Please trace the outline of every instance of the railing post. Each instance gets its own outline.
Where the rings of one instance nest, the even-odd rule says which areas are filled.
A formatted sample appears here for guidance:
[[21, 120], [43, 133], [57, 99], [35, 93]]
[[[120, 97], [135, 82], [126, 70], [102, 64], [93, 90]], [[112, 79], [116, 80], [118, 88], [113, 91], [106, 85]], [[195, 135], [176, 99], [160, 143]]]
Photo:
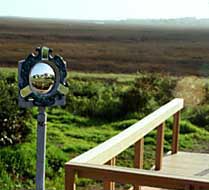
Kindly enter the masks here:
[[179, 139], [180, 123], [180, 111], [176, 112], [178, 113], [175, 113], [173, 117], [174, 117], [173, 127], [172, 142], [172, 151], [171, 149], [172, 154], [173, 154], [177, 153], [179, 148], [178, 143]]
[[[143, 165], [144, 151], [144, 138], [141, 139], [135, 143], [134, 148], [134, 167], [136, 168], [143, 169]], [[134, 190], [141, 190], [141, 187], [137, 185], [134, 185]]]
[[190, 185], [188, 184], [189, 185], [185, 185], [184, 190], [190, 190]]
[[164, 150], [163, 151], [164, 147], [164, 126], [165, 126], [163, 122], [162, 124], [158, 126], [157, 131], [157, 137], [156, 152], [155, 166], [155, 170], [161, 170], [162, 166], [162, 162]]
[[[104, 190], [115, 190], [115, 183], [110, 181], [104, 181]], [[113, 166], [116, 164], [116, 158], [115, 157], [113, 158], [109, 161], [105, 164], [107, 164]]]
[[65, 190], [76, 190], [75, 175], [76, 174], [74, 169], [72, 169], [69, 165], [65, 165]]
[[184, 190], [200, 190], [204, 188], [199, 187], [201, 186], [195, 185], [193, 185], [189, 184], [185, 186]]

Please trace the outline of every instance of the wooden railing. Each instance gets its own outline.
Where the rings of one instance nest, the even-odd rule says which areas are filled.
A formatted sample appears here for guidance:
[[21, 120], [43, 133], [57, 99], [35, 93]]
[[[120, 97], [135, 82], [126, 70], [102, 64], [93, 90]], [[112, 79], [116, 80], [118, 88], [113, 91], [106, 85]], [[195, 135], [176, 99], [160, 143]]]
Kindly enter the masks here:
[[[162, 166], [163, 152], [164, 133], [165, 121], [172, 116], [174, 117], [172, 143], [172, 155], [178, 152], [179, 123], [180, 119], [180, 111], [183, 107], [183, 99], [175, 99], [168, 103], [122, 132], [101, 144], [66, 163], [65, 168], [65, 190], [76, 190], [75, 176], [100, 180], [104, 181], [104, 190], [114, 190], [115, 186], [114, 182], [125, 184], [133, 184], [134, 190], [139, 190], [141, 186], [146, 186], [177, 189], [190, 189], [198, 187], [205, 189], [209, 189], [209, 184], [208, 180], [191, 177], [185, 177], [165, 174], [147, 170], [143, 170], [144, 139], [144, 138], [151, 130], [157, 129], [157, 137], [155, 165], [155, 170], [160, 170]], [[116, 156], [132, 145], [134, 145], [135, 154], [134, 161], [135, 169], [115, 166], [116, 160]]]

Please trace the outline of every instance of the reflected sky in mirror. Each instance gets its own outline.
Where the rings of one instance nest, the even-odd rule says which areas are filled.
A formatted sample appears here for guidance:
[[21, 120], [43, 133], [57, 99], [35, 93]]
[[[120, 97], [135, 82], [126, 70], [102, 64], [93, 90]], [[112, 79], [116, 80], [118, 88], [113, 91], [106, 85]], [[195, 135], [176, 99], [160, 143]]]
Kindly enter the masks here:
[[45, 63], [39, 63], [37, 64], [32, 68], [31, 72], [31, 76], [37, 75], [41, 75], [41, 74], [45, 73], [49, 74], [54, 75], [54, 72], [51, 66]]

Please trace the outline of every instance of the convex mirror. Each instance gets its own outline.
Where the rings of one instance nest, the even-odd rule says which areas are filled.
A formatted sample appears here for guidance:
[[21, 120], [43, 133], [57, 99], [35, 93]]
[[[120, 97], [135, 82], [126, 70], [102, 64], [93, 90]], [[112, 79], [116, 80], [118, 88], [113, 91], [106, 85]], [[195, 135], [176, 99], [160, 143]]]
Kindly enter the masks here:
[[24, 60], [20, 61], [18, 67], [19, 77], [18, 81], [19, 89], [19, 106], [22, 107], [40, 106], [44, 106], [65, 105], [65, 96], [68, 91], [66, 80], [67, 74], [66, 63], [62, 57], [57, 55], [53, 56], [52, 54], [52, 50], [46, 47], [39, 47], [41, 48], [36, 48], [37, 54], [32, 53]]
[[45, 94], [49, 93], [52, 89], [55, 83], [55, 79], [56, 79], [55, 75], [55, 71], [53, 69], [49, 64], [41, 62], [42, 63], [38, 63], [32, 67], [32, 68], [29, 75], [29, 81], [30, 87], [32, 91], [38, 94]]

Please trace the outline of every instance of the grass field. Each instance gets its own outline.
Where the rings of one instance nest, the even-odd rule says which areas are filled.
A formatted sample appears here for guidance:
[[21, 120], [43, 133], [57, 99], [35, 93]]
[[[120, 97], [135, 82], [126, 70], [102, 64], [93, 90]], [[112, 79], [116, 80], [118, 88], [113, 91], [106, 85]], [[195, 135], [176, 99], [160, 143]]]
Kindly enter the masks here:
[[139, 71], [146, 71], [168, 73], [175, 75], [195, 75], [208, 76], [209, 54], [209, 37], [207, 28], [177, 28], [155, 27], [139, 25], [114, 25], [110, 24], [100, 25], [87, 22], [72, 21], [46, 20], [16, 19], [14, 18], [0, 18], [0, 47], [1, 51], [0, 58], [0, 65], [16, 67], [18, 60], [23, 59], [38, 46], [48, 46], [54, 49], [55, 53], [62, 55], [68, 63], [68, 70], [90, 72], [136, 73]]
[[[97, 100], [91, 97], [100, 90], [99, 95], [104, 94], [104, 101], [101, 105], [101, 98], [98, 105], [103, 112], [104, 107], [108, 105], [106, 98], [114, 105], [117, 98], [117, 91], [124, 93], [134, 84], [135, 80], [139, 80], [143, 78], [142, 74], [135, 75], [125, 74], [105, 74], [69, 72], [68, 79], [70, 86], [70, 90], [74, 91], [74, 97], [68, 97], [68, 106], [60, 108], [59, 107], [47, 109], [48, 116], [47, 139], [47, 153], [46, 176], [46, 190], [59, 190], [64, 189], [64, 163], [74, 157], [101, 143], [120, 132], [139, 120], [142, 116], [140, 113], [134, 112], [110, 120], [102, 118], [101, 115], [92, 117], [85, 115], [90, 113], [85, 111], [84, 105], [88, 107]], [[36, 124], [37, 108], [32, 108], [30, 112], [32, 117], [24, 118], [32, 131], [23, 142], [14, 145], [1, 147], [0, 152], [0, 189], [11, 190], [34, 189], [35, 185], [36, 136]], [[200, 104], [192, 105], [188, 104], [187, 108], [183, 111], [181, 124], [180, 147], [181, 150], [200, 152], [209, 152], [209, 127], [207, 131], [207, 117], [205, 115], [206, 124], [200, 122], [202, 114], [192, 117], [191, 116], [197, 113], [194, 107], [203, 106], [206, 115], [208, 112], [208, 107], [206, 101]], [[148, 169], [152, 166], [155, 154], [156, 131], [152, 131], [145, 139], [145, 163], [144, 167]], [[133, 146], [117, 157], [117, 165], [133, 167]], [[165, 144], [164, 148], [165, 152], [170, 150], [172, 131], [172, 118], [166, 122], [165, 139]], [[93, 189], [101, 187], [101, 183], [82, 179], [77, 182], [80, 189]], [[9, 75], [12, 73], [17, 74], [17, 69], [1, 68], [0, 74]], [[197, 78], [202, 81], [194, 83], [198, 88], [203, 88], [202, 83], [206, 83], [206, 78]], [[195, 79], [188, 77], [181, 77], [177, 79], [189, 81]], [[179, 93], [184, 89], [181, 82], [177, 88]], [[128, 186], [117, 185], [118, 189], [127, 189]], [[76, 105], [80, 106], [72, 112], [70, 108]], [[150, 94], [152, 90], [144, 86], [144, 93], [148, 90]], [[184, 83], [189, 89], [190, 83]], [[109, 90], [113, 88], [117, 90], [116, 91]], [[99, 112], [94, 107], [94, 111]], [[162, 77], [160, 74], [156, 77]], [[149, 95], [150, 101], [153, 101]], [[156, 84], [152, 86], [156, 88]], [[188, 118], [192, 118], [191, 122]], [[98, 99], [103, 97], [96, 97]]]

